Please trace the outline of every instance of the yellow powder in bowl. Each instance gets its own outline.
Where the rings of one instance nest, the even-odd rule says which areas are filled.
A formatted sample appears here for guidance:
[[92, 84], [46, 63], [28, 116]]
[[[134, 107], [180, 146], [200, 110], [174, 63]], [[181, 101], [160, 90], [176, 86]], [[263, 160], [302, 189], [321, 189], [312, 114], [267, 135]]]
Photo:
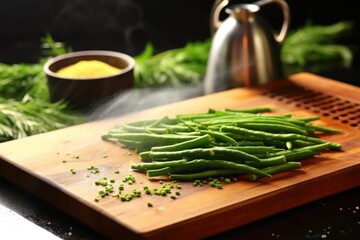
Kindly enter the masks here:
[[70, 65], [61, 69], [56, 72], [59, 76], [71, 78], [94, 78], [105, 77], [118, 74], [123, 70], [120, 69], [112, 66], [104, 62], [96, 60], [83, 60], [71, 65]]

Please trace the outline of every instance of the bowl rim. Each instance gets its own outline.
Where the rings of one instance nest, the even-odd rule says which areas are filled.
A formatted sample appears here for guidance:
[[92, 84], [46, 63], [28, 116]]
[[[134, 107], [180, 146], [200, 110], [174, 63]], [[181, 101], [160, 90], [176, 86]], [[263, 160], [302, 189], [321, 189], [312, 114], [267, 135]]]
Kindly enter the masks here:
[[135, 62], [134, 58], [127, 54], [120, 52], [105, 50], [87, 50], [83, 51], [78, 51], [62, 54], [51, 58], [46, 61], [43, 67], [43, 71], [48, 75], [57, 78], [67, 80], [77, 80], [81, 78], [76, 78], [66, 77], [60, 76], [54, 72], [50, 70], [50, 66], [56, 62], [73, 57], [98, 55], [99, 56], [109, 56], [121, 58], [128, 62], [128, 66], [122, 69], [120, 73], [103, 77], [83, 78], [80, 80], [94, 80], [111, 78], [122, 75], [132, 70], [135, 66]]

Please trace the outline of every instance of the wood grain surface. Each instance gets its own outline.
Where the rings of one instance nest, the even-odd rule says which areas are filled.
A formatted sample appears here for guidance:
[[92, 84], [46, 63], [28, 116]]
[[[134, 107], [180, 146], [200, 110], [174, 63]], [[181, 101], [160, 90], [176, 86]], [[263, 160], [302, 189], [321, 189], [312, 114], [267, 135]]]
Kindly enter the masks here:
[[[239, 88], [154, 108], [124, 116], [91, 122], [0, 144], [0, 175], [112, 239], [197, 239], [213, 235], [342, 191], [360, 186], [360, 136], [359, 132], [360, 120], [360, 92], [359, 88], [307, 73], [300, 73], [261, 87], [247, 89]], [[342, 129], [344, 133], [320, 136], [324, 139], [343, 144], [343, 151], [328, 152], [304, 161], [302, 169], [274, 175], [272, 179], [264, 178], [257, 182], [250, 182], [245, 179], [235, 183], [227, 184], [220, 190], [207, 186], [192, 187], [192, 182], [182, 182], [181, 196], [174, 200], [167, 196], [144, 195], [129, 202], [123, 202], [115, 197], [105, 197], [98, 202], [94, 201], [100, 188], [94, 182], [104, 176], [116, 179], [115, 185], [120, 183], [122, 179], [131, 174], [136, 177], [136, 184], [126, 185], [126, 189], [140, 189], [146, 185], [153, 188], [162, 186], [158, 181], [149, 181], [144, 174], [133, 172], [130, 167], [132, 163], [141, 162], [137, 154], [115, 144], [101, 140], [101, 136], [117, 124], [138, 120], [159, 118], [184, 113], [206, 112], [210, 107], [214, 109], [254, 107], [267, 106], [275, 109], [276, 113], [294, 113], [295, 117], [320, 115], [320, 119], [316, 124]], [[97, 166], [100, 172], [94, 175], [87, 170], [91, 166]], [[151, 208], [146, 205], [150, 200], [155, 205]], [[77, 174], [72, 174], [70, 169], [75, 169]]]

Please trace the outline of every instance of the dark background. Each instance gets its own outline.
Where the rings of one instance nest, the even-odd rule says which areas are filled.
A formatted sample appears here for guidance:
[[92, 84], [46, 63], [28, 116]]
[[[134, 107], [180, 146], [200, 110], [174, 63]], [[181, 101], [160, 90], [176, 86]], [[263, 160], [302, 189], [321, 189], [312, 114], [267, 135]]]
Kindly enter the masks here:
[[[44, 52], [41, 46], [42, 38], [49, 33], [56, 41], [63, 42], [74, 51], [83, 50], [110, 50], [119, 51], [135, 56], [142, 52], [147, 42], [151, 42], [155, 49], [155, 53], [170, 49], [185, 46], [186, 42], [202, 41], [210, 37], [209, 24], [209, 17], [211, 8], [215, 0], [57, 0], [0, 0], [0, 62], [11, 64], [16, 63], [33, 63], [38, 62]], [[350, 20], [356, 24], [352, 33], [338, 40], [338, 42], [352, 47], [354, 55], [353, 63], [350, 69], [339, 66], [333, 66], [319, 69], [315, 66], [299, 69], [290, 69], [287, 74], [300, 71], [306, 71], [359, 86], [360, 80], [360, 13], [355, 5], [356, 1], [348, 0], [337, 1], [317, 0], [286, 0], [289, 5], [291, 13], [290, 31], [299, 28], [309, 21], [318, 25], [330, 25], [341, 21]], [[275, 3], [262, 8], [259, 13], [269, 21], [275, 29], [279, 30], [283, 20], [281, 10]], [[253, 0], [230, 0], [230, 4], [256, 2]]]
[[[214, 0], [0, 0], [0, 62], [9, 63], [37, 63], [41, 55], [41, 38], [50, 33], [56, 41], [64, 42], [75, 51], [80, 50], [100, 49], [120, 51], [133, 55], [139, 54], [143, 49], [147, 41], [151, 41], [158, 51], [184, 46], [188, 41], [200, 41], [210, 37], [209, 28], [209, 14]], [[275, 233], [274, 238], [293, 239], [303, 235], [305, 239], [320, 239], [325, 227], [332, 226], [331, 235], [337, 239], [353, 239], [359, 233], [357, 216], [351, 211], [356, 209], [359, 196], [359, 188], [354, 190], [326, 198], [281, 214], [226, 233], [223, 237], [231, 240], [231, 236], [248, 239], [253, 237], [254, 232], [267, 239]], [[22, 191], [2, 179], [0, 183], [2, 191], [1, 195], [9, 205], [38, 225], [50, 230], [64, 239], [104, 239], [65, 215], [36, 198]], [[296, 29], [310, 20], [315, 24], [327, 25], [346, 20], [351, 20], [359, 24], [360, 13], [353, 0], [332, 1], [324, 0], [287, 0], [291, 11], [291, 29]], [[336, 70], [329, 70], [322, 74], [337, 79], [353, 83], [360, 83], [360, 67], [359, 52], [354, 52], [355, 57], [352, 68], [346, 71]], [[277, 6], [269, 6], [260, 12], [276, 27], [281, 27], [282, 17], [280, 11]], [[360, 29], [357, 25], [352, 34], [340, 41], [347, 44], [360, 47]], [[252, 2], [243, 0], [238, 1], [233, 0], [229, 3]], [[72, 238], [67, 235], [70, 228], [73, 234]], [[344, 229], [352, 236], [344, 235]], [[312, 219], [304, 218], [313, 215]], [[13, 199], [22, 199], [14, 202]], [[306, 231], [312, 229], [312, 233]], [[213, 239], [219, 239], [216, 235]]]
[[[147, 41], [152, 41], [157, 51], [183, 46], [190, 41], [200, 41], [209, 37], [209, 15], [211, 7], [215, 0], [118, 0], [0, 0], [0, 62], [12, 63], [17, 62], [36, 62], [40, 54], [40, 43], [45, 34], [50, 33], [56, 41], [61, 41], [71, 46], [73, 50], [81, 50], [100, 49], [122, 51], [131, 55], [137, 55], [142, 51]], [[290, 30], [303, 25], [309, 19], [315, 24], [327, 25], [345, 20], [359, 21], [359, 12], [355, 5], [356, 1], [344, 0], [340, 1], [312, 0], [287, 0], [291, 10], [291, 20]], [[270, 5], [260, 11], [275, 27], [281, 27], [282, 15], [277, 5]], [[342, 41], [348, 44], [359, 45], [360, 41], [360, 33], [358, 25], [352, 35]], [[250, 0], [234, 0], [229, 3], [255, 2]], [[355, 64], [359, 61], [356, 54]]]

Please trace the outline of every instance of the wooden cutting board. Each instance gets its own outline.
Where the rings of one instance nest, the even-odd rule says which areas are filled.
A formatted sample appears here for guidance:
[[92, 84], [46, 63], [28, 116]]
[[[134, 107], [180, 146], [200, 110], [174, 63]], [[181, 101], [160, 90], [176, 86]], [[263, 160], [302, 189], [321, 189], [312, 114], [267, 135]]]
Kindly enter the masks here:
[[[307, 73], [300, 73], [261, 87], [249, 89], [234, 89], [155, 108], [121, 117], [87, 123], [0, 144], [0, 175], [23, 188], [112, 239], [197, 239], [213, 235], [342, 191], [360, 186], [360, 92], [359, 88]], [[94, 201], [100, 188], [94, 182], [104, 176], [116, 180], [115, 185], [120, 184], [122, 179], [131, 174], [137, 179], [134, 185], [126, 185], [124, 189], [140, 189], [146, 185], [151, 188], [162, 187], [158, 181], [149, 181], [143, 174], [134, 172], [130, 168], [131, 163], [140, 163], [138, 155], [115, 144], [101, 140], [100, 136], [117, 124], [138, 120], [158, 118], [184, 113], [206, 112], [210, 108], [216, 109], [267, 106], [275, 109], [276, 113], [293, 113], [297, 116], [312, 116], [317, 115], [322, 118], [316, 124], [342, 129], [344, 133], [320, 137], [327, 140], [343, 144], [343, 151], [325, 153], [302, 162], [304, 166], [299, 170], [275, 175], [272, 179], [263, 179], [257, 182], [242, 181], [224, 185], [222, 190], [205, 186], [193, 187], [191, 182], [183, 182], [180, 196], [174, 200], [167, 196], [144, 195], [129, 202], [123, 202], [115, 197], [106, 197], [98, 202]], [[94, 175], [87, 169], [92, 166], [96, 166], [100, 172]], [[153, 202], [153, 207], [146, 206], [149, 201]], [[76, 174], [71, 173], [70, 169], [76, 169]]]

